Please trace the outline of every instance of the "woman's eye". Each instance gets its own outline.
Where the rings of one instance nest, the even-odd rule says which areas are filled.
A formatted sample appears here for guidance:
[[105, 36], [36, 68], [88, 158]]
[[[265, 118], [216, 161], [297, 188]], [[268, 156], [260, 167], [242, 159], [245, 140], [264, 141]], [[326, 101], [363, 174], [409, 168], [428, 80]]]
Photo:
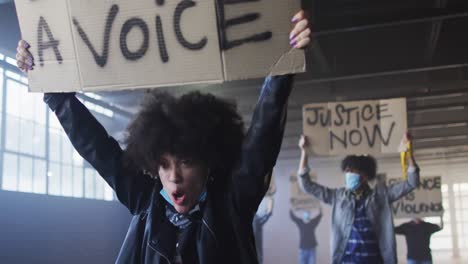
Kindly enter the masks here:
[[168, 167], [168, 163], [165, 161], [160, 161], [159, 166], [163, 169], [167, 169]]
[[182, 159], [181, 162], [182, 165], [185, 166], [192, 166], [193, 164], [193, 160], [191, 159]]

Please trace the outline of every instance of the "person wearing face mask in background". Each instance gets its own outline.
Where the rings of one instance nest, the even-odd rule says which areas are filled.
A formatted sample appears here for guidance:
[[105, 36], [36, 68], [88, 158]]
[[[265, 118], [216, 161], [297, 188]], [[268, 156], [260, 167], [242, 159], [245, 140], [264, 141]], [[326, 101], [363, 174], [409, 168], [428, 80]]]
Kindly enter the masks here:
[[[419, 169], [411, 152], [409, 155], [409, 163], [406, 180], [392, 185], [387, 186], [384, 181], [375, 181], [377, 172], [377, 165], [375, 159], [370, 156], [363, 156], [351, 155], [342, 160], [341, 169], [344, 174], [346, 188], [329, 188], [312, 181], [308, 176], [310, 170], [308, 166], [308, 156], [306, 150], [309, 142], [305, 136], [301, 136], [299, 143], [301, 151], [301, 159], [298, 172], [298, 179], [300, 187], [305, 191], [323, 202], [332, 206], [332, 264], [342, 263], [377, 264], [381, 263], [388, 264], [397, 264], [396, 245], [393, 221], [393, 216], [391, 210], [391, 203], [403, 197], [419, 185]], [[409, 142], [410, 138], [406, 134], [404, 141]]]
[[316, 251], [317, 243], [315, 235], [315, 230], [319, 223], [322, 217], [322, 212], [320, 207], [317, 214], [314, 218], [311, 217], [311, 213], [308, 211], [303, 211], [300, 215], [302, 217], [298, 217], [293, 210], [290, 210], [290, 217], [292, 221], [296, 224], [299, 230], [300, 239], [299, 260], [299, 264], [316, 264]]

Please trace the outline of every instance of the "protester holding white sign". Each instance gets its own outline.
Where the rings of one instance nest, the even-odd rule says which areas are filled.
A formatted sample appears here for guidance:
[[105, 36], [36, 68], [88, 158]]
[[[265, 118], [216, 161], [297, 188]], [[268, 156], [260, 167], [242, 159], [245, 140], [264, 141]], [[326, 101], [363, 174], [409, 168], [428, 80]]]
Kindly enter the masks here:
[[[377, 263], [392, 264], [397, 263], [396, 245], [391, 204], [416, 188], [419, 183], [419, 170], [412, 154], [410, 158], [407, 179], [402, 182], [388, 186], [384, 182], [378, 181], [372, 189], [370, 185], [376, 177], [377, 171], [377, 164], [374, 158], [370, 156], [358, 156], [354, 155], [348, 156], [342, 161], [341, 166], [346, 184], [346, 188], [328, 188], [310, 180], [308, 176], [309, 172], [307, 148], [309, 146], [307, 137], [302, 136], [299, 142], [299, 146], [301, 150], [301, 159], [298, 172], [298, 179], [304, 191], [314, 196], [323, 202], [332, 206], [332, 264], [353, 263]], [[409, 141], [409, 136], [405, 136], [405, 141]]]
[[[110, 137], [103, 128], [73, 93], [45, 93], [44, 100], [55, 114], [75, 148], [99, 173], [115, 191], [120, 202], [125, 205], [134, 216], [116, 263], [204, 263], [258, 263], [252, 229], [252, 221], [258, 207], [268, 188], [272, 171], [279, 152], [283, 136], [288, 97], [292, 89], [293, 75], [267, 76], [254, 112], [250, 128], [244, 136], [243, 122], [234, 105], [209, 94], [192, 92], [179, 98], [157, 91], [149, 93], [139, 112], [128, 128], [127, 148], [122, 150], [117, 141]], [[307, 19], [302, 11], [294, 15], [290, 41], [294, 49], [304, 49], [310, 42], [310, 32]], [[17, 57], [19, 67], [25, 71], [33, 70], [34, 60], [25, 41], [20, 41]]]

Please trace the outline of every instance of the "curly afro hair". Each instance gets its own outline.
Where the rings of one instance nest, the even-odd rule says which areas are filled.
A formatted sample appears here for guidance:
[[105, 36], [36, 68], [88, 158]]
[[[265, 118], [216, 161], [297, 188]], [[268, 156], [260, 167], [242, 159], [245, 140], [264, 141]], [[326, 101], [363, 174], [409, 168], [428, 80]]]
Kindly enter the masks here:
[[158, 173], [159, 162], [162, 155], [170, 154], [180, 158], [189, 158], [208, 166], [212, 173], [229, 173], [233, 170], [240, 158], [242, 143], [244, 136], [244, 125], [241, 117], [237, 112], [235, 103], [220, 99], [210, 94], [203, 94], [199, 92], [192, 92], [177, 98], [166, 92], [154, 91], [148, 93], [142, 104], [141, 110], [127, 128], [126, 148], [125, 155], [138, 166], [154, 175]]
[[377, 172], [377, 163], [374, 157], [370, 156], [360, 155], [361, 156], [353, 155], [349, 155], [344, 158], [341, 163], [341, 170], [344, 171], [348, 168], [358, 170], [356, 171], [362, 172], [366, 174], [368, 180], [372, 180], [375, 179]]

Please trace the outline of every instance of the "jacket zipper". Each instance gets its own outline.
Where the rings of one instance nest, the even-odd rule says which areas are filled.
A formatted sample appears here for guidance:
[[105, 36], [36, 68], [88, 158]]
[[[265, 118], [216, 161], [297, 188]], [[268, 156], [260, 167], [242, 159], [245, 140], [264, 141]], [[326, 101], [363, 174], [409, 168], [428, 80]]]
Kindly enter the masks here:
[[218, 247], [218, 244], [217, 239], [214, 233], [210, 227], [209, 227], [204, 218], [202, 218], [202, 221], [205, 226], [206, 226], [210, 233], [213, 237], [215, 241], [216, 247]]
[[156, 249], [152, 247], [150, 243], [148, 243], [148, 246], [161, 256], [167, 261], [167, 263], [171, 264], [171, 261], [166, 256]]

